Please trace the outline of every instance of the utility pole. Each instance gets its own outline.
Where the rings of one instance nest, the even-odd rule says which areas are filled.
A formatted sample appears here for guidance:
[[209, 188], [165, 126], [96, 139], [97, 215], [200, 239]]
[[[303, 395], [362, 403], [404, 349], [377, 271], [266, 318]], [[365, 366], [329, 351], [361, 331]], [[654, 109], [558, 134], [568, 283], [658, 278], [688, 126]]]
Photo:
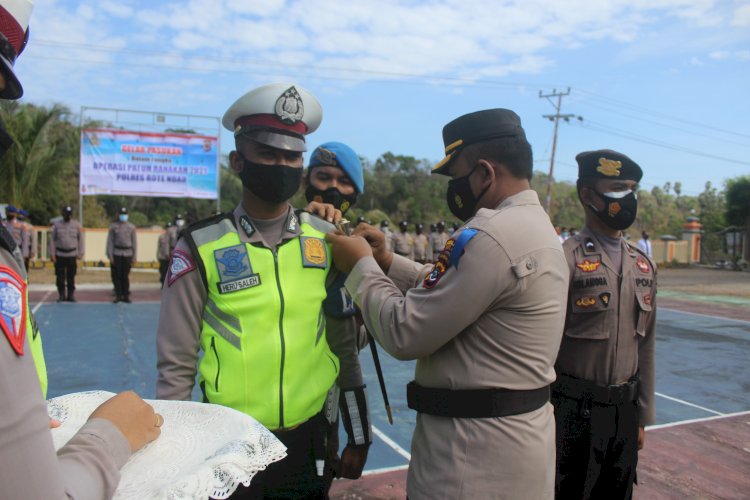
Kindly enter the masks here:
[[[539, 98], [546, 98], [554, 106], [556, 111], [554, 115], [544, 115], [542, 116], [554, 122], [554, 127], [552, 149], [551, 154], [546, 196], [545, 205], [545, 209], [549, 215], [551, 204], [551, 192], [557, 139], [558, 125], [560, 119], [568, 121], [572, 118], [576, 118], [582, 122], [583, 118], [572, 114], [560, 114], [562, 97], [570, 94], [570, 87], [564, 92], [558, 92], [554, 88], [551, 94], [542, 94], [542, 91], [539, 91]], [[557, 97], [556, 105], [550, 98]]]

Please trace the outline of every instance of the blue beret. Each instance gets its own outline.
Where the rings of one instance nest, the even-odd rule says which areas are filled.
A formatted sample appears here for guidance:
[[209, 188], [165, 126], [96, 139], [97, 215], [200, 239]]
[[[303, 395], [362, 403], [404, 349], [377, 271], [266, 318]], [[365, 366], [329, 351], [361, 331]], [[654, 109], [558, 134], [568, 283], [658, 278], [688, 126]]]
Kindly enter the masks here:
[[15, 206], [11, 205], [7, 205], [5, 208], [6, 213], [18, 213], [18, 211]]
[[358, 193], [361, 194], [364, 192], [364, 182], [362, 165], [358, 155], [348, 146], [339, 142], [327, 142], [317, 147], [313, 152], [310, 159], [309, 168], [320, 166], [333, 166], [341, 168], [348, 176], [352, 181]]

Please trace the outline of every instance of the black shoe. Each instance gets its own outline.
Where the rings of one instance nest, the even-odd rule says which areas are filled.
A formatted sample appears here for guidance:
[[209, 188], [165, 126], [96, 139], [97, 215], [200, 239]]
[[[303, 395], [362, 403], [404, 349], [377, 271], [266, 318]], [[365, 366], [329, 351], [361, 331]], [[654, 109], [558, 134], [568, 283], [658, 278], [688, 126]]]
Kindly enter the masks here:
[[118, 296], [114, 298], [113, 303], [117, 303], [121, 301], [121, 298]]
[[65, 297], [61, 294], [60, 294], [57, 300], [58, 303], [63, 302], [65, 301]]
[[73, 295], [71, 294], [67, 297], [66, 301], [71, 302], [77, 302]]
[[126, 296], [122, 298], [122, 301], [126, 303], [131, 303], [131, 301], [129, 297], [130, 296]]

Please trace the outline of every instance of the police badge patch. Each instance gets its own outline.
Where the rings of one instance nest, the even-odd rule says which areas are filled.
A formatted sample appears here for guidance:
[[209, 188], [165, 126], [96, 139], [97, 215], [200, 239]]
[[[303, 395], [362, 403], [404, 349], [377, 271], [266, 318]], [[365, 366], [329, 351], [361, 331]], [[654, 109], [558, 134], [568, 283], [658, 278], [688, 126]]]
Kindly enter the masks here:
[[312, 267], [325, 269], [327, 265], [327, 249], [323, 239], [312, 237], [300, 237], [300, 243], [302, 251], [302, 263], [303, 267]]
[[170, 263], [167, 279], [168, 286], [170, 286], [180, 277], [195, 269], [195, 265], [190, 255], [178, 249], [173, 251]]
[[253, 274], [245, 244], [240, 244], [234, 246], [220, 249], [214, 251], [214, 259], [217, 265], [220, 281], [217, 285], [219, 293], [223, 294], [237, 291], [260, 285], [260, 278], [258, 274]]
[[26, 333], [26, 284], [20, 276], [10, 268], [5, 266], [0, 266], [0, 327], [14, 350], [19, 355], [24, 355], [23, 350]]

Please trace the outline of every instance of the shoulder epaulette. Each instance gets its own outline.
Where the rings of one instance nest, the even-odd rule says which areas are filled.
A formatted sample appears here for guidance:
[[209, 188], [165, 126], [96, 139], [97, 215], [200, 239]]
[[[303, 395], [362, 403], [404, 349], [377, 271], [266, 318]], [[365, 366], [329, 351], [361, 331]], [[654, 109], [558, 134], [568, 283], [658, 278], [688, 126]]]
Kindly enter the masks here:
[[324, 233], [328, 233], [333, 231], [336, 229], [335, 225], [323, 219], [316, 215], [304, 210], [299, 209], [299, 210], [294, 211], [300, 221], [300, 223], [305, 223], [311, 225], [315, 229]]

